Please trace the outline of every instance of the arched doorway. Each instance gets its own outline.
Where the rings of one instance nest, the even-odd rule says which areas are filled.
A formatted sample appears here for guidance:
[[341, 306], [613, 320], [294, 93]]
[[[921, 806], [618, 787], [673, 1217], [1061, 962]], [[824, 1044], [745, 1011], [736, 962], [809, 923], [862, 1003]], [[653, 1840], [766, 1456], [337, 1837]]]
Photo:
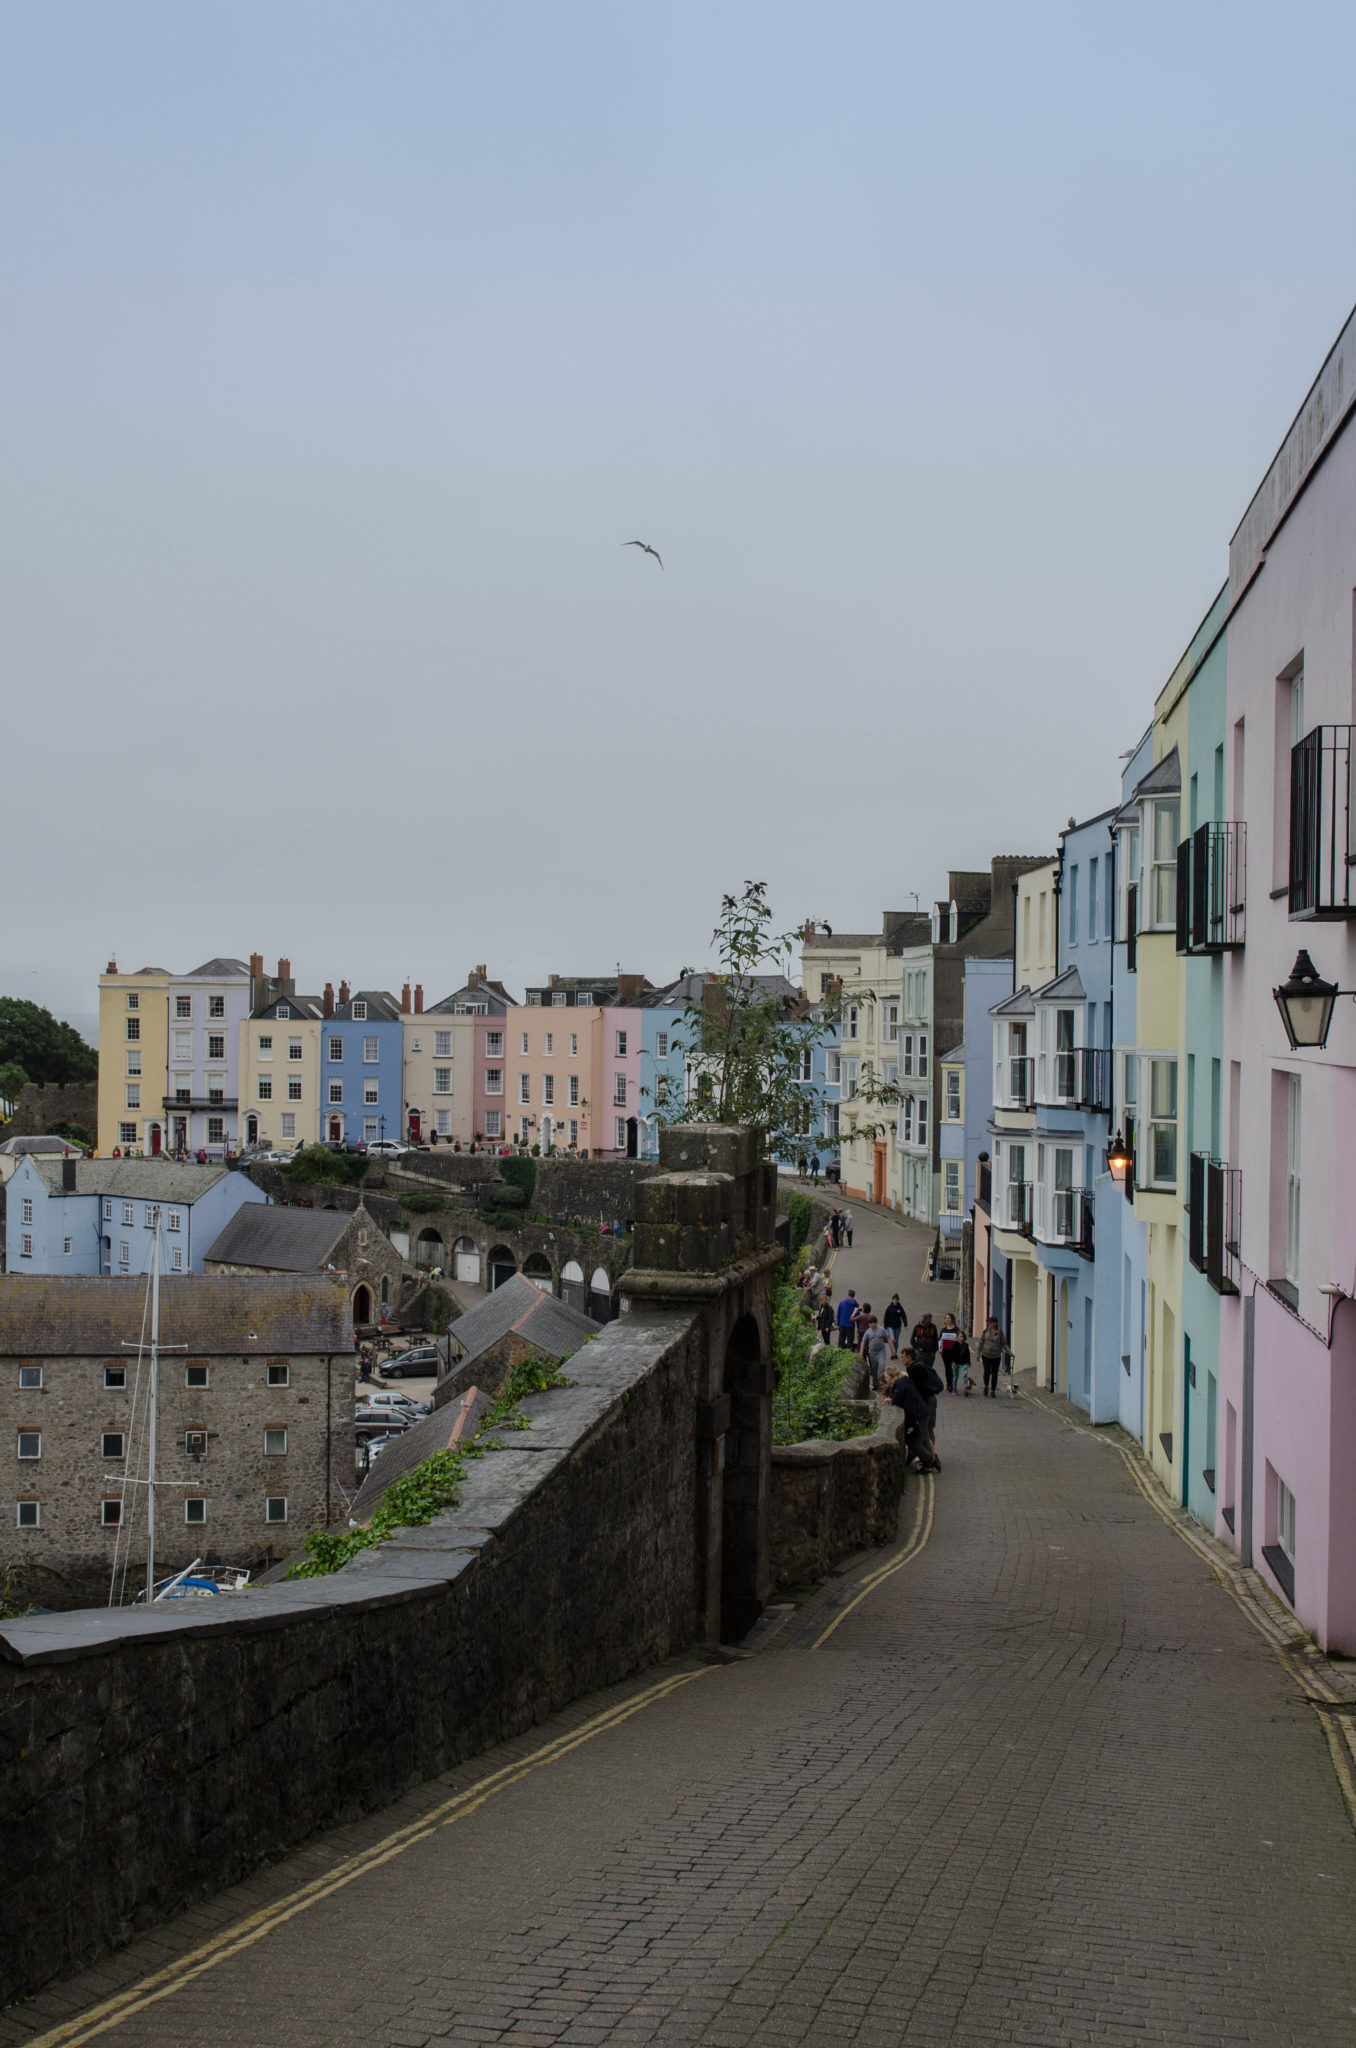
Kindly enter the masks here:
[[626, 1156], [633, 1159], [638, 1157], [639, 1145], [639, 1127], [638, 1120], [634, 1115], [626, 1119]]
[[491, 1291], [496, 1290], [517, 1274], [517, 1265], [515, 1257], [511, 1249], [502, 1245], [491, 1248], [488, 1257]]
[[453, 1244], [454, 1276], [458, 1282], [471, 1285], [479, 1285], [481, 1277], [479, 1252], [474, 1240], [462, 1235]]
[[756, 1319], [747, 1314], [736, 1323], [727, 1345], [723, 1389], [731, 1400], [722, 1478], [721, 1574], [721, 1641], [736, 1642], [745, 1636], [761, 1612], [767, 1496], [763, 1471], [770, 1452], [770, 1416], [760, 1335]]
[[411, 1109], [408, 1114], [408, 1134], [410, 1143], [416, 1145], [420, 1144], [422, 1127], [422, 1112], [417, 1109]]
[[151, 1157], [159, 1156], [162, 1148], [162, 1131], [159, 1123], [152, 1123], [149, 1132]]
[[330, 1117], [328, 1124], [328, 1133], [330, 1141], [339, 1143], [342, 1139], [342, 1119], [337, 1117]]
[[426, 1271], [444, 1264], [444, 1243], [439, 1231], [430, 1226], [420, 1232], [413, 1248], [415, 1266]]
[[542, 1292], [548, 1294], [554, 1293], [553, 1275], [549, 1261], [543, 1253], [538, 1252], [527, 1255], [521, 1270], [523, 1277], [527, 1279]]
[[604, 1322], [610, 1320], [612, 1315], [611, 1296], [611, 1278], [604, 1268], [599, 1267], [594, 1270], [590, 1284], [590, 1293], [587, 1313], [597, 1321]]
[[246, 1143], [252, 1145], [258, 1142], [259, 1128], [257, 1115], [252, 1113], [246, 1117], [246, 1127], [245, 1131]]
[[554, 1133], [555, 1125], [553, 1117], [548, 1114], [543, 1114], [540, 1123], [540, 1143], [543, 1156], [549, 1151], [554, 1140]]
[[569, 1305], [582, 1311], [587, 1311], [588, 1295], [583, 1270], [577, 1261], [571, 1259], [562, 1267], [560, 1292], [561, 1298]]
[[355, 1289], [352, 1301], [352, 1312], [355, 1325], [364, 1326], [370, 1325], [373, 1321], [372, 1290], [363, 1282]]

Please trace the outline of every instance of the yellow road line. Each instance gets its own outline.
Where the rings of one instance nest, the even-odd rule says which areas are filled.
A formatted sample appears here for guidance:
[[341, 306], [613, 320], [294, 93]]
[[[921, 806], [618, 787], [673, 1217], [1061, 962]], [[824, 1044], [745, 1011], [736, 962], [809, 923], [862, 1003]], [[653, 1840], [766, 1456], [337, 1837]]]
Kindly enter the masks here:
[[31, 2039], [26, 2048], [74, 2048], [111, 2029], [261, 1940], [269, 1932], [435, 1833], [469, 1815], [499, 1792], [718, 1667], [708, 1666], [667, 1678], [538, 1749], [516, 1764], [507, 1765], [314, 1880], [221, 1931], [205, 1943], [76, 2018]]
[[852, 1610], [882, 1583], [910, 1563], [924, 1548], [931, 1534], [935, 1505], [935, 1476], [930, 1473], [924, 1475], [920, 1491], [919, 1512], [914, 1532], [907, 1540], [905, 1550], [888, 1564], [867, 1575], [860, 1583], [856, 1595], [838, 1610], [828, 1625], [810, 1646], [811, 1650], [818, 1650]]

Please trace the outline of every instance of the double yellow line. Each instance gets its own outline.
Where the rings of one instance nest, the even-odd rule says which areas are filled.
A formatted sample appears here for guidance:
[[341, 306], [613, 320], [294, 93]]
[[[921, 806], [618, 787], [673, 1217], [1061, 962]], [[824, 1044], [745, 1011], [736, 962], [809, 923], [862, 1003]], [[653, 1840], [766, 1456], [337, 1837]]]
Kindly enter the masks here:
[[468, 1816], [497, 1794], [718, 1667], [706, 1666], [671, 1676], [607, 1710], [516, 1762], [500, 1769], [302, 1887], [224, 1929], [207, 1942], [77, 2017], [31, 2039], [27, 2048], [75, 2048], [112, 2029], [263, 1939], [268, 1933], [445, 1827]]
[[902, 1551], [888, 1563], [860, 1580], [854, 1596], [838, 1609], [822, 1632], [809, 1646], [811, 1650], [818, 1650], [824, 1644], [840, 1624], [869, 1594], [912, 1561], [926, 1545], [932, 1530], [935, 1508], [935, 1475], [928, 1473], [923, 1475], [919, 1491], [919, 1505], [913, 1529]]

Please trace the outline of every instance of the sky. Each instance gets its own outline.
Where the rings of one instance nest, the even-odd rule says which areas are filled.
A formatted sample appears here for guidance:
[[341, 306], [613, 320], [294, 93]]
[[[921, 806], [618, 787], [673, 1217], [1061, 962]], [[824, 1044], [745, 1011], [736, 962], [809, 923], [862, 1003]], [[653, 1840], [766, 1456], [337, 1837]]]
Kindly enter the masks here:
[[1119, 760], [1226, 574], [1228, 539], [1356, 297], [1349, 104], [1356, 12], [1344, 5], [917, 5], [740, 0], [670, 6], [321, 0], [10, 1], [0, 82], [0, 586], [6, 882], [0, 920], [0, 986], [90, 1026], [105, 960], [187, 969], [216, 954], [290, 956], [301, 986], [422, 984], [433, 1001], [482, 961], [515, 991], [551, 972], [672, 974], [703, 961], [722, 892], [766, 879], [779, 921], [864, 930], [993, 854], [1052, 851], [1059, 828], [1115, 798]]

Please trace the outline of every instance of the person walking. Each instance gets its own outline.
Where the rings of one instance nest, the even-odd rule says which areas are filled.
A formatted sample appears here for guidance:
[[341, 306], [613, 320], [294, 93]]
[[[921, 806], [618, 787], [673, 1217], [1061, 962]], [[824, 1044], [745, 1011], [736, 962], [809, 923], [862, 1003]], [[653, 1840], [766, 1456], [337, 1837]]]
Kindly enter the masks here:
[[852, 1248], [854, 1222], [853, 1213], [849, 1208], [842, 1213], [841, 1228], [847, 1244], [848, 1248]]
[[850, 1288], [839, 1303], [836, 1314], [839, 1348], [844, 1349], [851, 1348], [853, 1340], [853, 1321], [858, 1311], [858, 1304], [854, 1289]]
[[815, 1152], [811, 1157], [809, 1162], [811, 1183], [818, 1186], [821, 1167], [819, 1155]]
[[903, 1410], [905, 1418], [905, 1458], [914, 1470], [936, 1469], [936, 1460], [931, 1446], [926, 1402], [906, 1375], [900, 1372], [892, 1382], [888, 1391], [891, 1405]]
[[835, 1325], [835, 1312], [829, 1291], [827, 1289], [814, 1321], [819, 1332], [821, 1343], [826, 1346], [831, 1345], [833, 1332]]
[[936, 1361], [939, 1345], [939, 1334], [930, 1312], [925, 1312], [914, 1327], [911, 1340], [912, 1348], [917, 1356], [931, 1366]]
[[911, 1382], [926, 1404], [928, 1436], [934, 1467], [941, 1470], [940, 1459], [936, 1455], [935, 1434], [938, 1398], [944, 1384], [931, 1359], [919, 1356], [910, 1346], [901, 1354], [905, 1378]]
[[860, 1344], [860, 1352], [866, 1362], [870, 1386], [873, 1391], [880, 1389], [884, 1371], [890, 1360], [892, 1348], [887, 1335], [874, 1314], [868, 1317], [865, 1331]]
[[983, 1371], [983, 1395], [997, 1398], [997, 1382], [1006, 1345], [997, 1318], [990, 1315], [984, 1332], [979, 1341], [978, 1352]]
[[961, 1390], [956, 1373], [957, 1356], [960, 1347], [961, 1337], [954, 1314], [949, 1312], [944, 1315], [943, 1324], [938, 1336], [938, 1347], [945, 1376], [947, 1391], [958, 1394]]
[[882, 1322], [897, 1358], [904, 1328], [907, 1324], [907, 1314], [896, 1291], [883, 1313]]
[[872, 1317], [871, 1304], [863, 1301], [853, 1318], [853, 1349], [859, 1349], [866, 1332], [867, 1323]]

